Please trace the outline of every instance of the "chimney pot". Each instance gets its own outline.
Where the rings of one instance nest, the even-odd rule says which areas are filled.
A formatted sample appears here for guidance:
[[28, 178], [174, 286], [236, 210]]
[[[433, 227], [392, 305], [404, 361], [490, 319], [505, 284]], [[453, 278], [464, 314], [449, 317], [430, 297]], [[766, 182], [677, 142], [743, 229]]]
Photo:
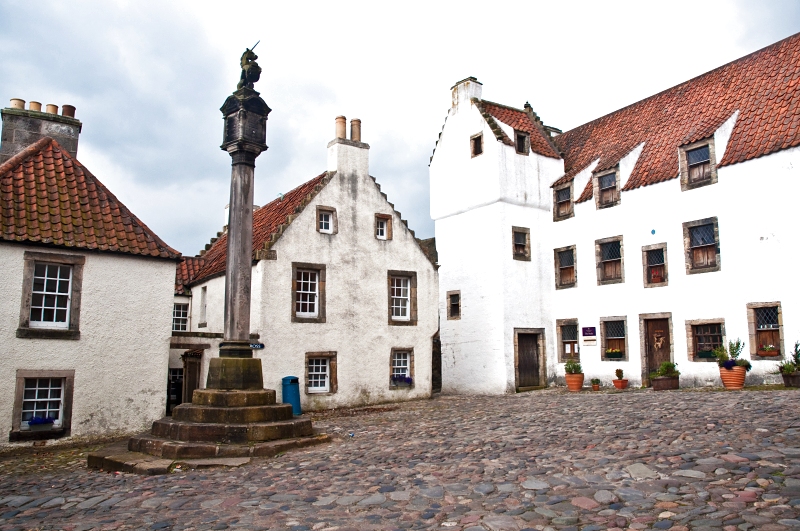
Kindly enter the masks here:
[[355, 142], [361, 142], [361, 119], [352, 119], [350, 123], [351, 123], [351, 140]]
[[41, 112], [41, 109], [42, 105], [40, 102], [32, 101], [30, 102], [29, 103], [29, 110], [34, 111]]
[[46, 106], [46, 110], [45, 112], [52, 114], [58, 114], [58, 106], [53, 104], [47, 104]]
[[24, 111], [25, 105], [25, 100], [17, 98], [11, 98], [10, 101], [10, 108], [15, 109], [23, 109]]
[[62, 116], [73, 118], [75, 117], [75, 113], [76, 109], [74, 106], [70, 105], [63, 105], [62, 108]]
[[346, 139], [346, 116], [337, 116], [335, 119], [335, 138]]

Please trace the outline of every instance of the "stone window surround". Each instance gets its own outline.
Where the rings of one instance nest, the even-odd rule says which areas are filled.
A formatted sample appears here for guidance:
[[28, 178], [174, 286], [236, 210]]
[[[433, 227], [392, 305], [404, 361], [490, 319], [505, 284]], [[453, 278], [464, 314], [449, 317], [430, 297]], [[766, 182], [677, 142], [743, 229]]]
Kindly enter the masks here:
[[578, 362], [580, 362], [580, 347], [579, 343], [580, 331], [579, 322], [577, 318], [572, 318], [568, 319], [556, 319], [556, 328], [558, 351], [558, 363], [565, 363], [567, 360], [564, 355], [561, 327], [565, 325], [576, 325], [578, 332], [578, 340], [575, 342], [578, 349], [577, 355], [574, 359]]
[[[524, 156], [528, 156], [530, 152], [530, 133], [522, 131], [516, 130], [514, 132], [514, 145], [516, 153]], [[517, 142], [519, 136], [524, 136], [524, 150], [520, 152], [517, 148], [518, 144]]]
[[[627, 322], [627, 316], [608, 316], [599, 318], [600, 342], [600, 349], [601, 361], [618, 362], [626, 362], [630, 360], [629, 347], [629, 328]], [[619, 359], [606, 359], [606, 339], [605, 322], [609, 321], [623, 321], [625, 328], [625, 346], [624, 357]]]
[[[414, 351], [413, 347], [405, 348], [393, 347], [391, 350], [389, 360], [389, 389], [394, 390], [413, 389], [416, 383], [414, 367]], [[411, 385], [394, 385], [391, 380], [392, 368], [392, 363], [395, 352], [409, 352], [409, 377], [413, 379]]]
[[[321, 352], [305, 352], [304, 372], [305, 376], [305, 383], [304, 387], [306, 395], [317, 396], [326, 396], [335, 394], [338, 390], [337, 359], [337, 351], [323, 351]], [[311, 358], [328, 358], [329, 384], [329, 391], [325, 392], [309, 392], [308, 363]]]
[[[555, 290], [575, 288], [578, 286], [577, 269], [577, 258], [576, 245], [572, 245], [554, 249], [555, 284]], [[570, 284], [561, 284], [560, 279], [560, 269], [559, 252], [572, 250], [573, 256], [573, 264], [575, 281]]]
[[[514, 260], [523, 261], [531, 261], [531, 251], [530, 232], [530, 228], [512, 226], [512, 256]], [[515, 247], [515, 232], [525, 233], [526, 237], [525, 249], [524, 253], [517, 253]]]
[[546, 371], [547, 367], [546, 359], [547, 360], [545, 328], [514, 328], [514, 354], [515, 386], [519, 391], [517, 384], [520, 380], [519, 375], [519, 363], [518, 334], [538, 334], [537, 347], [539, 354], [539, 383], [546, 387], [547, 377]]
[[727, 339], [724, 318], [714, 318], [710, 319], [703, 319], [685, 320], [688, 361], [702, 363], [707, 362], [716, 363], [716, 358], [695, 358], [694, 326], [697, 326], [719, 324], [721, 329], [722, 341], [722, 345], [727, 345]]
[[[749, 343], [750, 356], [752, 361], [782, 361], [785, 357], [786, 352], [784, 334], [784, 327], [782, 315], [782, 307], [780, 301], [775, 302], [753, 303], [747, 303], [747, 319]], [[776, 357], [766, 357], [758, 355], [758, 348], [755, 308], [777, 307], [778, 320], [779, 342], [780, 355]]]
[[[447, 316], [447, 320], [461, 320], [461, 294], [460, 290], [454, 290], [446, 292], [446, 307], [445, 311]], [[458, 315], [452, 317], [450, 310], [451, 307], [450, 300], [451, 295], [458, 295]]]
[[[687, 275], [698, 274], [721, 271], [721, 266], [720, 240], [718, 218], [716, 216], [682, 223], [683, 231], [683, 236], [685, 256], [685, 266]], [[711, 267], [697, 268], [693, 267], [692, 251], [690, 245], [690, 229], [695, 227], [712, 224], [713, 226], [716, 250], [716, 265]]]
[[[666, 241], [661, 243], [642, 246], [643, 281], [645, 288], [650, 288], [668, 286], [669, 277], [668, 272], [668, 260], [667, 245]], [[663, 249], [664, 261], [664, 282], [656, 283], [649, 282], [648, 277], [648, 269], [649, 269], [647, 257], [647, 251], [656, 250], [658, 249]]]
[[[483, 132], [470, 136], [469, 149], [470, 149], [471, 159], [481, 155], [485, 152], [485, 148], [483, 140]], [[481, 139], [480, 140], [481, 152], [476, 154], [474, 148], [475, 142], [473, 141], [477, 138]]]
[[[622, 235], [621, 235], [595, 240], [596, 272], [597, 270], [597, 286], [621, 283], [625, 283], [624, 244]], [[615, 279], [603, 280], [603, 266], [601, 250], [601, 245], [607, 243], [613, 242], [614, 241], [620, 241], [620, 263], [621, 275], [619, 279]]]
[[[392, 214], [387, 214], [375, 213], [374, 229], [373, 234], [376, 239], [381, 241], [385, 241], [392, 240], [393, 235], [392, 224]], [[379, 238], [377, 235], [377, 226], [378, 220], [382, 220], [386, 221], [385, 236], [384, 238]]]
[[[717, 167], [715, 151], [714, 137], [712, 136], [687, 145], [680, 146], [678, 150], [679, 160], [680, 186], [682, 191], [686, 191], [717, 183], [718, 182]], [[686, 152], [704, 146], [708, 144], [709, 152], [709, 159], [711, 175], [710, 179], [690, 184], [688, 180], [689, 171]]]
[[[574, 180], [571, 180], [566, 184], [553, 189], [553, 221], [560, 221], [572, 218], [574, 217]], [[569, 212], [564, 215], [558, 215], [557, 192], [568, 188], [570, 192], [569, 207]]]
[[[59, 253], [24, 251], [23, 282], [19, 321], [19, 326], [16, 332], [16, 338], [57, 339], [80, 340], [80, 313], [83, 272], [86, 257], [82, 255]], [[72, 266], [72, 281], [70, 299], [69, 325], [67, 329], [45, 328], [31, 328], [29, 324], [34, 271], [35, 263], [52, 263]]]
[[[619, 165], [618, 165], [611, 169], [600, 171], [592, 175], [592, 179], [593, 195], [595, 199], [596, 210], [618, 206], [621, 202], [621, 193], [620, 172]], [[615, 174], [616, 197], [614, 201], [608, 204], [600, 204], [600, 194], [599, 179], [604, 176]]]
[[[31, 370], [17, 369], [12, 421], [12, 429], [9, 435], [9, 442], [55, 439], [70, 435], [74, 385], [74, 370]], [[63, 378], [64, 384], [62, 399], [62, 426], [48, 431], [34, 432], [21, 430], [22, 405], [24, 394], [24, 383], [26, 378]]]
[[[418, 319], [417, 296], [417, 275], [416, 271], [411, 271], [389, 270], [387, 273], [387, 279], [388, 323], [391, 326], [416, 326]], [[409, 320], [392, 319], [392, 312], [391, 281], [392, 277], [405, 277], [410, 279], [410, 291], [409, 295], [410, 301], [410, 316]]]
[[670, 361], [675, 362], [675, 347], [672, 314], [671, 312], [661, 312], [659, 313], [651, 313], [639, 314], [639, 326], [640, 346], [642, 373], [642, 382], [649, 381], [649, 376], [650, 372], [656, 371], [658, 367], [649, 368], [647, 364], [647, 357], [646, 342], [647, 338], [645, 320], [665, 319], [668, 321], [668, 325], [670, 344]]
[[[326, 265], [300, 262], [292, 262], [291, 293], [291, 322], [296, 323], [326, 323]], [[316, 270], [318, 273], [318, 299], [317, 301], [318, 309], [316, 317], [304, 317], [296, 315], [296, 308], [297, 274], [297, 270]]]
[[[321, 205], [317, 205], [316, 209], [315, 228], [318, 233], [323, 234], [332, 235], [338, 233], [338, 220], [337, 211], [335, 207], [325, 206]], [[319, 220], [320, 213], [331, 213], [331, 231], [320, 231]]]

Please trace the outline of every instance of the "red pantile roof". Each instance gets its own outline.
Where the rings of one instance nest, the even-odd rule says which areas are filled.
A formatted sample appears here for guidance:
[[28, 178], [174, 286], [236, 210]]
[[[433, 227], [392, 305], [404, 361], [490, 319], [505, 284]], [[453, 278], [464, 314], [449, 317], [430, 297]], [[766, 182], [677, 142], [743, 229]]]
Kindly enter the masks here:
[[499, 127], [493, 127], [492, 119], [496, 119], [516, 130], [529, 133], [531, 151], [546, 157], [561, 158], [559, 154], [538, 117], [529, 107], [525, 111], [485, 100], [481, 100], [473, 98], [473, 102], [487, 121], [498, 140], [509, 146], [515, 146], [515, 142]]
[[205, 263], [204, 259], [200, 257], [185, 257], [177, 263], [176, 271], [175, 290], [175, 295], [183, 295], [188, 294], [189, 291], [187, 286], [193, 281]]
[[[638, 144], [644, 143], [643, 149], [623, 191], [676, 178], [679, 172], [678, 153], [679, 146], [710, 137], [716, 129], [738, 110], [739, 114], [723, 157], [717, 166], [725, 166], [749, 160], [784, 149], [800, 145], [800, 33], [641, 101], [557, 136], [554, 140], [564, 156], [566, 173], [553, 186], [568, 182], [595, 160], [600, 159], [595, 171], [612, 168]], [[577, 201], [585, 201], [592, 197], [591, 180]]]
[[178, 259], [181, 255], [165, 243], [132, 213], [94, 176], [52, 138], [42, 138], [0, 165], [0, 238], [5, 241], [42, 243], [78, 249], [105, 251], [171, 259]]
[[[261, 259], [288, 226], [318, 192], [329, 182], [331, 174], [324, 172], [254, 212], [253, 217], [253, 260]], [[194, 284], [225, 273], [227, 253], [227, 232], [218, 238], [202, 256], [205, 262], [190, 284]]]

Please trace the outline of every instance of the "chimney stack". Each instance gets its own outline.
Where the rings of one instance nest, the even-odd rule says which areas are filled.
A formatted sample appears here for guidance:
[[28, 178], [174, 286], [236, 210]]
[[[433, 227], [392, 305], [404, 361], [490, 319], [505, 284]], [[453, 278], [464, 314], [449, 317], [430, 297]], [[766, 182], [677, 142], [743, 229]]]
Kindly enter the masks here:
[[469, 106], [471, 102], [469, 101], [473, 98], [481, 99], [482, 93], [482, 84], [474, 77], [469, 77], [458, 82], [451, 88], [453, 112], [457, 112], [459, 105], [465, 104]]
[[81, 122], [75, 118], [75, 107], [70, 105], [62, 105], [62, 115], [58, 115], [58, 105], [51, 104], [45, 105], [45, 112], [42, 112], [42, 103], [35, 101], [30, 101], [28, 110], [24, 108], [26, 101], [18, 98], [11, 98], [9, 107], [0, 110], [0, 115], [2, 119], [2, 142], [0, 142], [0, 163], [4, 162], [20, 151], [44, 137], [50, 137], [54, 139], [73, 157], [77, 156], [78, 141], [82, 126]]
[[335, 172], [346, 175], [369, 175], [369, 145], [361, 141], [361, 119], [351, 119], [350, 139], [346, 139], [346, 119], [343, 115], [335, 118], [335, 132], [336, 136], [328, 145], [328, 171]]
[[355, 142], [361, 142], [361, 119], [351, 119], [351, 140]]

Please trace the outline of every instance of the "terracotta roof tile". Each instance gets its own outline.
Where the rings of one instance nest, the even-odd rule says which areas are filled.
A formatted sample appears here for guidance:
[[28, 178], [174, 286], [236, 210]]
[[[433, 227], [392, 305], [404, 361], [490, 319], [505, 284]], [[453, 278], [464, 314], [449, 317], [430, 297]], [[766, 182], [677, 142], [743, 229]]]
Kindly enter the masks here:
[[181, 295], [188, 294], [188, 288], [186, 288], [195, 278], [205, 263], [204, 259], [200, 257], [184, 257], [177, 263], [176, 270], [175, 295]]
[[[132, 213], [94, 176], [53, 139], [43, 138], [18, 153], [0, 165], [0, 239], [7, 241], [42, 243], [81, 249], [117, 252], [172, 259], [180, 258], [180, 254], [165, 243]], [[114, 224], [108, 223], [110, 219], [121, 220]]]
[[[253, 217], [253, 259], [259, 259], [280, 236], [285, 229], [329, 180], [331, 174], [324, 172], [254, 212]], [[204, 264], [190, 283], [196, 283], [215, 276], [225, 273], [227, 253], [227, 233], [215, 239], [208, 250], [202, 253]]]
[[[485, 100], [473, 99], [473, 103], [477, 106], [489, 125], [492, 126], [492, 118], [500, 121], [516, 130], [529, 133], [532, 151], [543, 156], [554, 158], [561, 158], [549, 135], [544, 129], [537, 115], [531, 111], [521, 110]], [[501, 129], [492, 127], [497, 139], [507, 145], [514, 146], [514, 141]]]
[[[565, 162], [565, 175], [555, 182], [554, 186], [570, 181], [593, 161], [599, 159], [595, 172], [613, 167], [638, 144], [644, 142], [643, 150], [623, 190], [628, 190], [676, 178], [678, 174], [678, 147], [708, 137], [738, 110], [739, 114], [723, 157], [717, 166], [725, 166], [746, 161], [800, 144], [800, 33], [636, 103], [557, 136], [555, 142], [563, 154]], [[591, 180], [577, 201], [585, 201], [592, 197]]]

